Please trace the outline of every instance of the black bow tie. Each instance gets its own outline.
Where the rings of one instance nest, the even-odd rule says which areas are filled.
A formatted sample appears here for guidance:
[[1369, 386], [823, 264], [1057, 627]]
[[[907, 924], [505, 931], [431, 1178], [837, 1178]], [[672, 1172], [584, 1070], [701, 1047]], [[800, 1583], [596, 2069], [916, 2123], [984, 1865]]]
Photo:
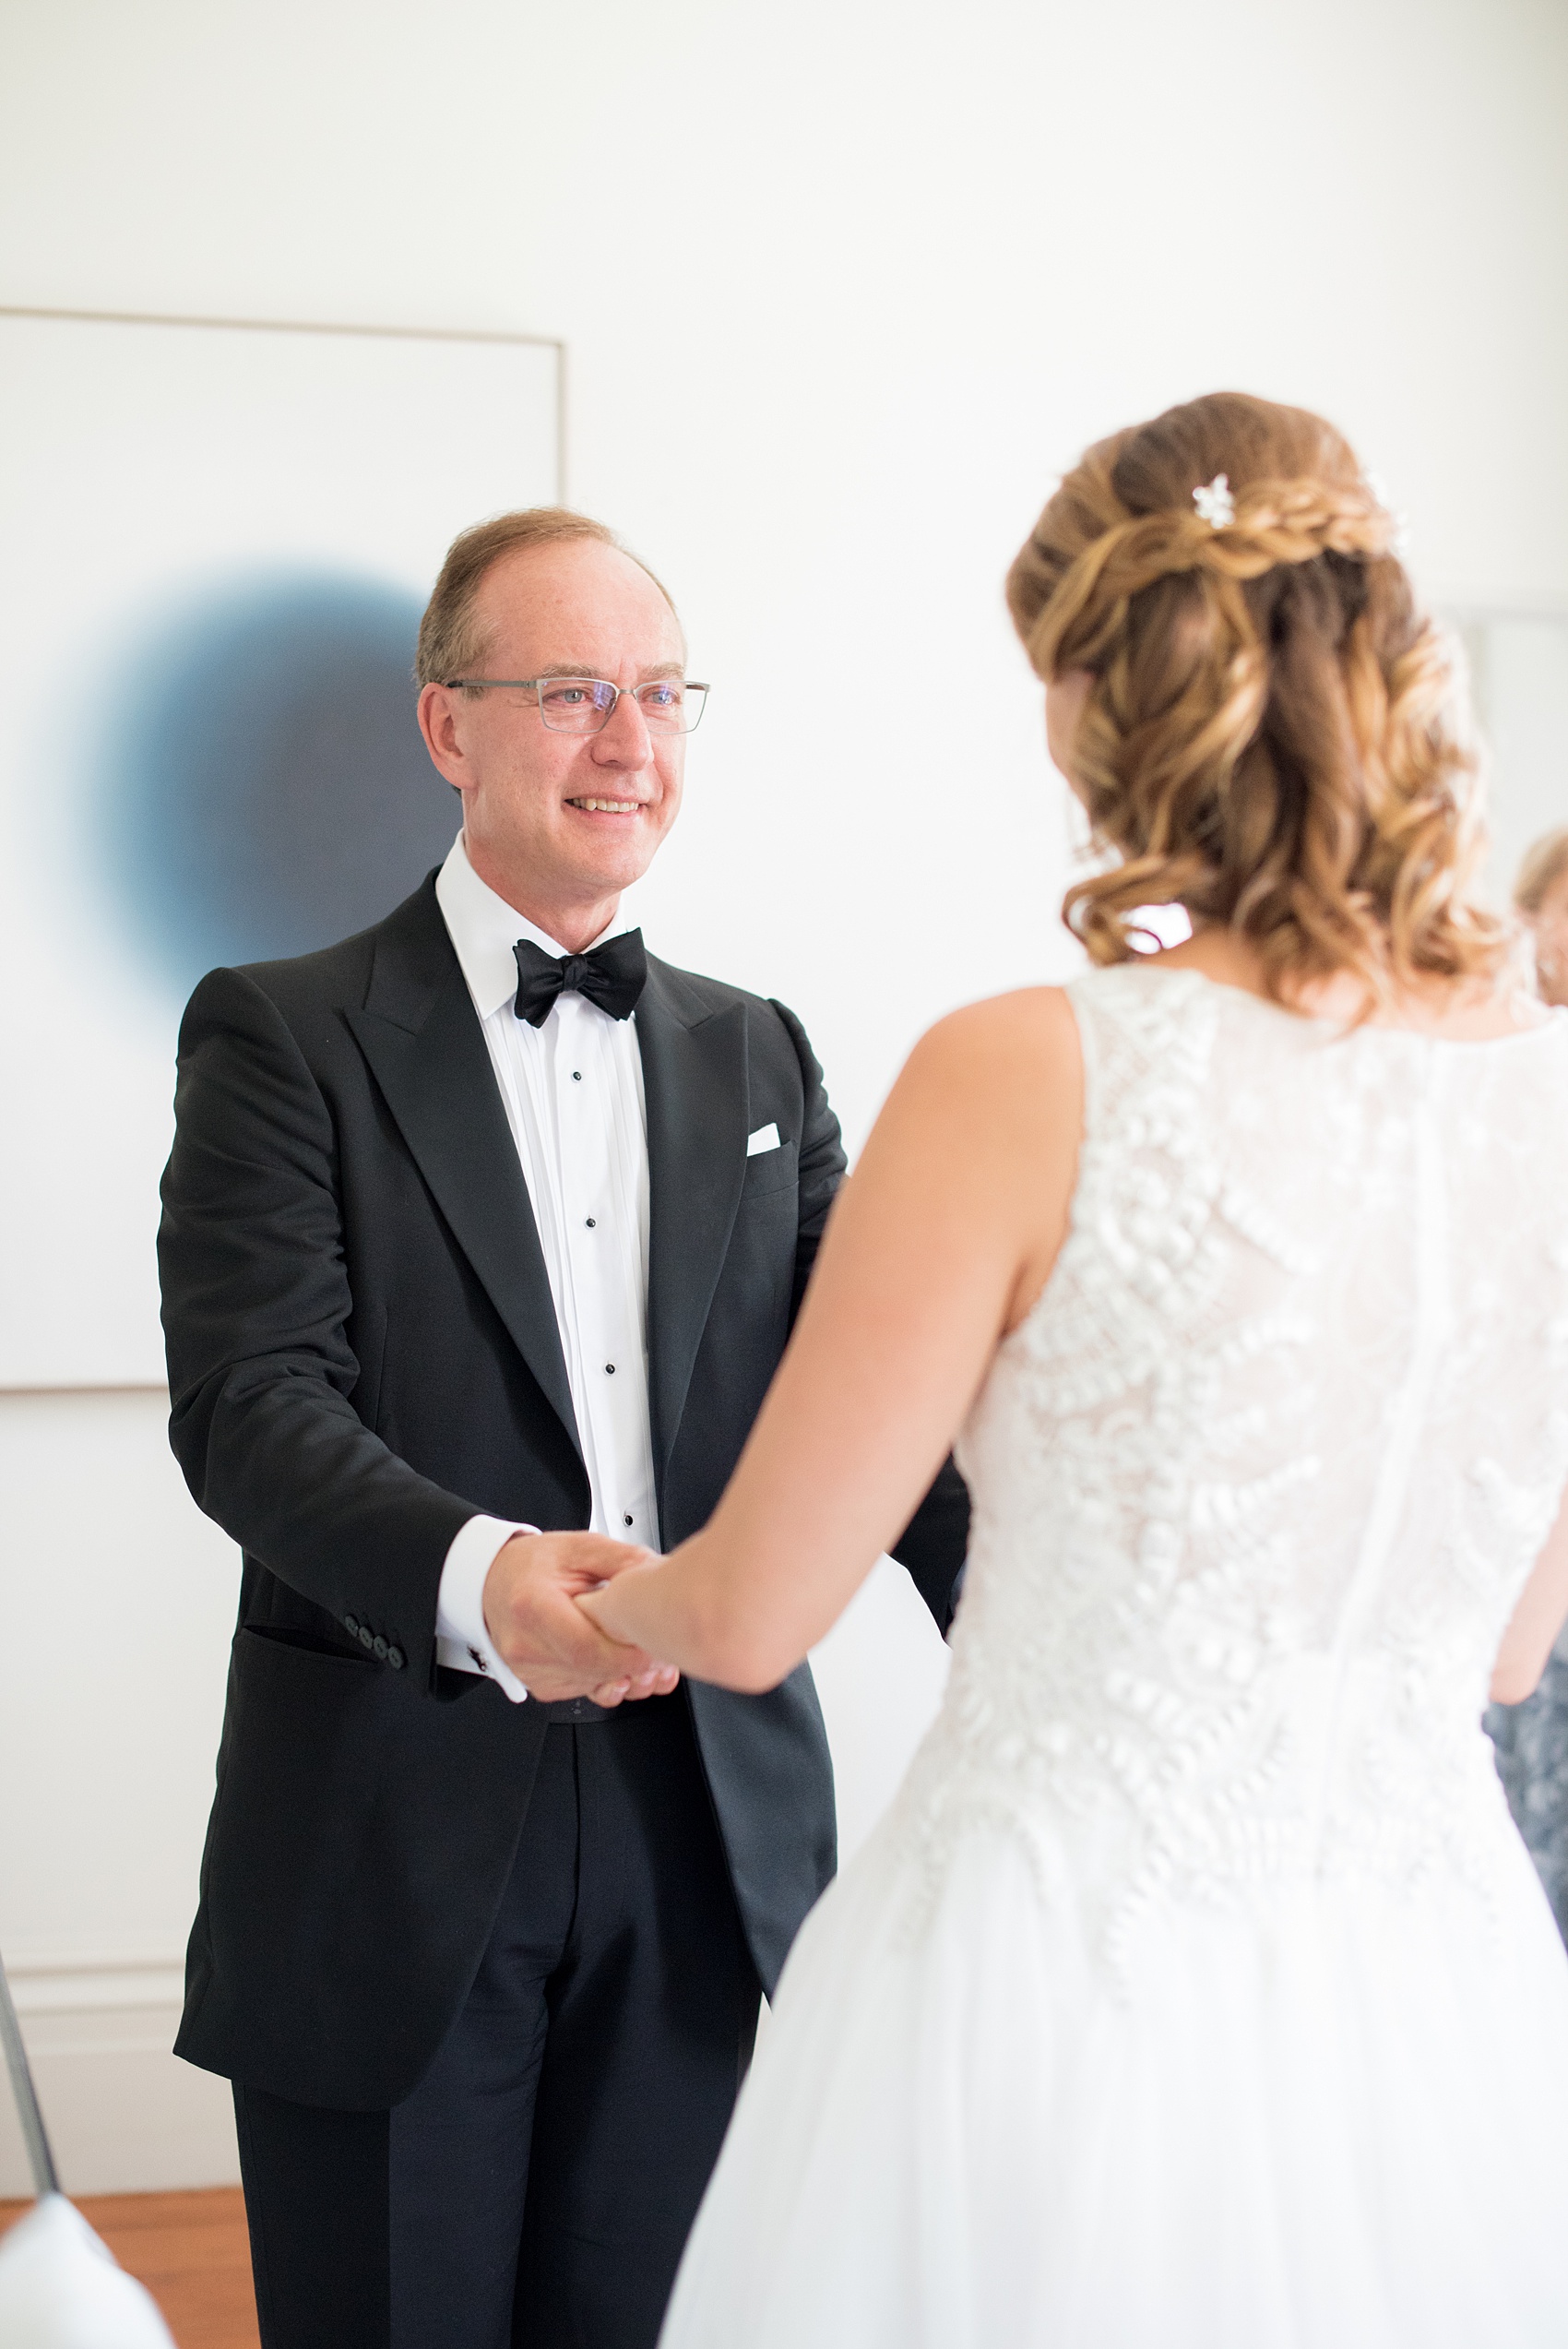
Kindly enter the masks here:
[[519, 982], [514, 1007], [517, 1017], [540, 1028], [562, 992], [576, 990], [614, 1019], [626, 1019], [636, 1006], [647, 978], [647, 959], [640, 928], [613, 937], [585, 954], [570, 954], [557, 960], [529, 939], [517, 939], [514, 948]]

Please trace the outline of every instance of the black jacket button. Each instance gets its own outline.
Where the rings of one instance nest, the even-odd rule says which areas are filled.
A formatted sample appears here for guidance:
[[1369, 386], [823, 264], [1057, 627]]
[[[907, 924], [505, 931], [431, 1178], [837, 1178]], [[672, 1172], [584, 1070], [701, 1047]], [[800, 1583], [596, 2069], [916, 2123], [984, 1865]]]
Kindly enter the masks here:
[[343, 1618], [345, 1626], [350, 1636], [357, 1637], [360, 1628], [358, 1619], [353, 1614], [349, 1614]]
[[368, 1651], [374, 1649], [374, 1636], [369, 1628], [362, 1624], [359, 1628], [357, 1636], [362, 1647]]
[[386, 1660], [388, 1653], [388, 1646], [384, 1637], [378, 1635], [374, 1639], [373, 1645], [374, 1651], [378, 1660]]
[[389, 1645], [386, 1653], [386, 1661], [393, 1669], [398, 1670], [404, 1668], [406, 1660], [403, 1651], [396, 1645]]

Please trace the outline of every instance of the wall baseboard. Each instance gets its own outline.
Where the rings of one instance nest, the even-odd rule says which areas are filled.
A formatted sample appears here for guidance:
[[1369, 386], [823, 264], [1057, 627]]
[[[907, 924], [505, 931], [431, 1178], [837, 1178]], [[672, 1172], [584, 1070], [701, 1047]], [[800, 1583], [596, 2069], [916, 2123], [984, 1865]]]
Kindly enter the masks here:
[[[159, 1953], [137, 1957], [18, 1961], [10, 1969], [14, 1996], [63, 2188], [68, 2195], [166, 2190], [236, 2184], [240, 2176], [229, 2083], [179, 2061], [171, 2052], [182, 2006], [180, 1959]], [[0, 2117], [0, 2198], [24, 2196], [31, 2190], [19, 2132], [8, 2113]]]

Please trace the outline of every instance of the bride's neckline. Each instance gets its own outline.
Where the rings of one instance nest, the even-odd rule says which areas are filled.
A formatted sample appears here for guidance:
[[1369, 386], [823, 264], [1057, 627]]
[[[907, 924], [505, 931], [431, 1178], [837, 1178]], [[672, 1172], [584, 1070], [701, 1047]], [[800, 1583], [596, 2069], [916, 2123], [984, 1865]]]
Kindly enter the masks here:
[[1134, 962], [1114, 965], [1113, 969], [1159, 972], [1169, 977], [1184, 977], [1253, 1007], [1266, 1017], [1337, 1038], [1358, 1035], [1394, 1037], [1464, 1050], [1477, 1050], [1529, 1042], [1559, 1027], [1565, 1015], [1531, 998], [1526, 999], [1538, 1016], [1519, 1026], [1489, 1035], [1460, 1035], [1441, 1029], [1374, 1018], [1356, 1026], [1348, 1020], [1319, 1012], [1298, 1011], [1233, 980], [1219, 979], [1191, 961], [1176, 962], [1164, 953], [1140, 957]]

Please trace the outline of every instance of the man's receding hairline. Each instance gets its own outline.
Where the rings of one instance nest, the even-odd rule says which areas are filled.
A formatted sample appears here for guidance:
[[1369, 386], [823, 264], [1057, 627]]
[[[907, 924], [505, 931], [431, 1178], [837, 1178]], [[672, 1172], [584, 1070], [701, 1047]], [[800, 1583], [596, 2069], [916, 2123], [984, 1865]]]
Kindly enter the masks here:
[[[476, 619], [481, 618], [482, 597], [495, 574], [511, 562], [530, 560], [576, 547], [591, 546], [616, 556], [631, 566], [655, 591], [673, 623], [684, 655], [687, 650], [684, 626], [663, 583], [633, 553], [614, 542], [591, 532], [549, 538], [533, 543], [503, 548], [491, 559], [469, 590], [469, 608]], [[540, 669], [538, 674], [595, 674], [591, 668], [556, 662]], [[487, 645], [493, 641], [503, 615], [496, 614], [485, 634]], [[668, 664], [672, 674], [683, 668], [683, 662]], [[639, 673], [651, 675], [654, 670]]]
[[588, 531], [561, 535], [500, 549], [492, 557], [473, 584], [471, 594], [476, 601], [494, 574], [508, 564], [535, 562], [543, 557], [562, 554], [569, 550], [589, 547], [616, 557], [635, 570], [654, 590], [680, 628], [682, 624], [671, 596], [661, 581], [634, 553], [612, 540]]
[[479, 674], [497, 633], [507, 625], [508, 609], [526, 626], [529, 597], [577, 599], [590, 608], [598, 595], [620, 592], [610, 583], [533, 580], [524, 577], [501, 582], [493, 610], [483, 602], [493, 577], [508, 557], [532, 555], [546, 549], [585, 542], [610, 548], [647, 580], [672, 618], [683, 659], [688, 651], [680, 615], [662, 578], [611, 529], [592, 517], [561, 507], [536, 507], [495, 515], [460, 533], [448, 549], [421, 622], [416, 644], [415, 673], [421, 686]]

